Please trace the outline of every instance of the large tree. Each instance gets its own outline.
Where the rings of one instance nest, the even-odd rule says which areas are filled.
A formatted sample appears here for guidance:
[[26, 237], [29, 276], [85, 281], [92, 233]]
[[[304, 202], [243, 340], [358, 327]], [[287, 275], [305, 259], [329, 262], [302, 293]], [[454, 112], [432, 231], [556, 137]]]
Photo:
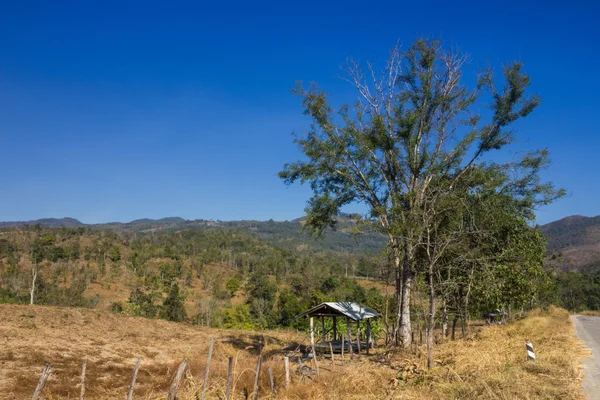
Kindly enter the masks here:
[[[514, 122], [530, 113], [539, 103], [538, 97], [525, 95], [530, 81], [518, 61], [504, 66], [501, 83], [497, 84], [493, 71], [487, 70], [477, 76], [472, 88], [463, 83], [463, 72], [468, 56], [447, 51], [440, 41], [421, 39], [416, 41], [405, 52], [394, 46], [382, 71], [368, 63], [366, 70], [352, 60], [347, 61], [347, 80], [357, 89], [358, 101], [352, 106], [344, 105], [335, 113], [325, 93], [313, 83], [308, 89], [299, 84], [295, 91], [313, 122], [307, 135], [296, 135], [296, 141], [305, 156], [304, 160], [285, 165], [280, 177], [288, 184], [309, 182], [314, 194], [307, 204], [307, 226], [316, 234], [322, 234], [327, 228], [334, 227], [341, 208], [351, 203], [363, 203], [368, 209], [368, 220], [377, 229], [386, 235], [397, 272], [398, 319], [397, 334], [405, 347], [411, 344], [410, 298], [415, 274], [421, 268], [420, 255], [429, 248], [425, 243], [440, 222], [438, 208], [447, 206], [449, 198], [462, 199], [480, 182], [472, 176], [486, 167], [486, 154], [506, 148], [515, 138]], [[521, 188], [522, 192], [514, 192], [517, 197], [532, 198], [543, 192], [545, 201], [551, 197], [552, 186], [541, 184], [537, 174], [547, 155], [544, 151], [528, 153], [523, 160], [512, 159], [509, 163], [494, 166], [500, 170], [520, 170], [514, 175], [513, 182], [504, 182], [504, 186]], [[432, 260], [440, 260], [447, 246], [442, 243]]]

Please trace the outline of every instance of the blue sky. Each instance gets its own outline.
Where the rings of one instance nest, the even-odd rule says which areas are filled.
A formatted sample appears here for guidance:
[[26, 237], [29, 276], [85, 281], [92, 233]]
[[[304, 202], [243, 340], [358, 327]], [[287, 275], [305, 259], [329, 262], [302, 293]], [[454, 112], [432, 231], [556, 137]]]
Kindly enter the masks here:
[[337, 98], [352, 102], [356, 99], [349, 86], [338, 78], [340, 66], [348, 55], [361, 60], [382, 59], [399, 38], [406, 45], [418, 36], [442, 36], [446, 43], [471, 54], [473, 69], [520, 59], [532, 77], [532, 89], [542, 97], [542, 105], [520, 125], [516, 150], [548, 147], [554, 164], [544, 175], [568, 190], [571, 195], [538, 212], [540, 224], [573, 214], [600, 215], [600, 189], [596, 157], [600, 144], [598, 128], [600, 82], [598, 78], [600, 25], [596, 20], [600, 7], [594, 1], [546, 2], [518, 1], [486, 2], [413, 2], [395, 1], [351, 2], [176, 2], [86, 1], [36, 2], [20, 1], [0, 4], [0, 221], [70, 216], [88, 223], [179, 216], [190, 219], [290, 219], [300, 216], [310, 195], [309, 187], [286, 187], [276, 175], [283, 165], [302, 156], [292, 142], [291, 131], [302, 131], [308, 126], [298, 100], [290, 92], [296, 80], [315, 81]]

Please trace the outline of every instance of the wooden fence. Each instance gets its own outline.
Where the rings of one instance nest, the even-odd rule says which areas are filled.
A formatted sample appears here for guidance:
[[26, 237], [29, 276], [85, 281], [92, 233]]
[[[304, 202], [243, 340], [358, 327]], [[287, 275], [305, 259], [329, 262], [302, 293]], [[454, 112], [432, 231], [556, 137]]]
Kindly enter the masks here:
[[[207, 392], [211, 362], [214, 345], [214, 337], [211, 336], [208, 354], [201, 393], [197, 393], [195, 398], [205, 400]], [[181, 363], [178, 368], [169, 390], [167, 400], [175, 400], [178, 392], [179, 385], [185, 371], [188, 361], [186, 357]], [[46, 364], [43, 369], [39, 382], [32, 396], [32, 400], [39, 400], [41, 396], [47, 381], [52, 371], [52, 365]], [[251, 395], [253, 400], [258, 399], [259, 393], [259, 385], [262, 366], [262, 355], [259, 354], [257, 360], [253, 390]], [[127, 394], [127, 400], [132, 400], [134, 392], [137, 376], [142, 363], [142, 358], [138, 357], [135, 364]], [[233, 357], [229, 357], [228, 362], [228, 373], [224, 400], [229, 400], [232, 395], [233, 369]], [[82, 362], [80, 385], [80, 400], [84, 400], [86, 389], [86, 375], [87, 361], [85, 358]], [[268, 374], [271, 398], [275, 395], [276, 389], [272, 368], [268, 367]], [[284, 357], [285, 379], [285, 388], [289, 387], [290, 383], [289, 357]], [[247, 400], [249, 395], [245, 395]]]

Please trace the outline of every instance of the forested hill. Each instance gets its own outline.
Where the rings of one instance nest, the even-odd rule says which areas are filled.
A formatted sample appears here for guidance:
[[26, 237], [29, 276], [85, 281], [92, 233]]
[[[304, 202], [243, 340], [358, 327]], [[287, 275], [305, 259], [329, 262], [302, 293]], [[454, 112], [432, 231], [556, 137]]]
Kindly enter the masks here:
[[542, 231], [548, 238], [548, 248], [555, 251], [561, 255], [559, 259], [559, 267], [563, 270], [579, 270], [594, 267], [600, 267], [600, 216], [592, 217], [576, 216], [567, 217], [557, 221], [552, 222], [541, 227]]
[[[302, 232], [302, 218], [289, 221], [258, 221], [246, 220], [238, 221], [188, 220], [178, 217], [170, 217], [159, 219], [140, 219], [125, 223], [117, 222], [98, 224], [86, 224], [72, 218], [49, 218], [30, 221], [0, 222], [0, 228], [39, 225], [43, 227], [87, 227], [94, 230], [109, 230], [118, 233], [169, 233], [187, 230], [230, 230], [251, 232], [275, 246], [288, 250], [312, 253], [317, 252], [335, 252], [355, 254], [379, 254], [384, 244], [384, 238], [376, 233], [364, 234], [357, 236], [352, 232], [358, 221], [357, 216], [345, 215], [340, 218], [338, 229], [327, 233], [322, 239], [312, 239]], [[562, 270], [579, 270], [600, 265], [600, 217], [570, 216], [541, 226], [541, 230], [548, 238], [548, 248], [561, 255], [557, 266]]]
[[54, 227], [87, 227], [93, 229], [109, 230], [118, 233], [167, 233], [188, 230], [212, 230], [225, 229], [251, 232], [272, 244], [284, 249], [303, 252], [312, 252], [329, 251], [345, 253], [362, 254], [366, 253], [378, 254], [383, 247], [384, 243], [383, 237], [376, 233], [369, 233], [358, 236], [354, 234], [354, 228], [358, 221], [357, 217], [352, 215], [343, 215], [339, 220], [339, 227], [334, 231], [330, 231], [322, 238], [314, 239], [302, 232], [303, 224], [303, 218], [287, 221], [260, 221], [246, 220], [238, 221], [188, 220], [178, 217], [170, 217], [159, 219], [140, 219], [125, 223], [117, 222], [98, 224], [85, 224], [73, 218], [51, 218], [27, 221], [0, 222], [0, 228], [29, 226]]

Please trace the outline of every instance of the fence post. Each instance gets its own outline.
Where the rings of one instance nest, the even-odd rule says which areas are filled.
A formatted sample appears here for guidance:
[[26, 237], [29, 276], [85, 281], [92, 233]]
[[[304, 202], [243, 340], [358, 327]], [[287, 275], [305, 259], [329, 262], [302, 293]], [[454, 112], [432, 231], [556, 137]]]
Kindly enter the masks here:
[[209, 351], [208, 355], [203, 384], [203, 387], [201, 399], [204, 400], [206, 396], [207, 386], [211, 360], [213, 351], [214, 341], [214, 336], [211, 336], [210, 340]]
[[228, 362], [228, 373], [226, 391], [225, 396], [225, 400], [228, 400], [230, 396], [231, 392], [232, 377], [233, 357], [230, 356]]
[[289, 363], [289, 357], [285, 356], [287, 357], [284, 357], [285, 371], [285, 380], [286, 388], [288, 388], [290, 383]]
[[85, 394], [85, 380], [86, 370], [87, 360], [83, 358], [82, 363], [81, 381], [80, 396], [80, 400], [84, 400]]
[[168, 400], [175, 400], [180, 380], [181, 380], [182, 376], [187, 364], [187, 359], [184, 359], [180, 365], [178, 369], [175, 377], [170, 389], [168, 397]]
[[132, 400], [133, 393], [136, 380], [139, 368], [140, 368], [141, 361], [141, 357], [138, 357], [136, 363], [133, 374], [132, 375], [128, 392], [127, 400]]
[[317, 376], [319, 376], [319, 369], [317, 357], [315, 348], [314, 337], [314, 324], [312, 316], [310, 319], [310, 328], [311, 344], [314, 362]]
[[269, 366], [268, 369], [268, 375], [270, 384], [271, 394], [273, 397], [275, 394], [275, 389], [273, 375], [271, 366]]
[[32, 400], [38, 400], [40, 397], [45, 386], [47, 380], [51, 372], [52, 368], [50, 364], [46, 364], [43, 369], [41, 377], [35, 390], [32, 397]]
[[258, 358], [257, 362], [255, 379], [254, 383], [253, 396], [253, 400], [258, 400], [259, 382], [260, 373], [262, 362], [262, 355], [259, 355]]
[[333, 349], [331, 341], [329, 344], [331, 355], [331, 359], [332, 363], [336, 362], [334, 360], [334, 354]]

